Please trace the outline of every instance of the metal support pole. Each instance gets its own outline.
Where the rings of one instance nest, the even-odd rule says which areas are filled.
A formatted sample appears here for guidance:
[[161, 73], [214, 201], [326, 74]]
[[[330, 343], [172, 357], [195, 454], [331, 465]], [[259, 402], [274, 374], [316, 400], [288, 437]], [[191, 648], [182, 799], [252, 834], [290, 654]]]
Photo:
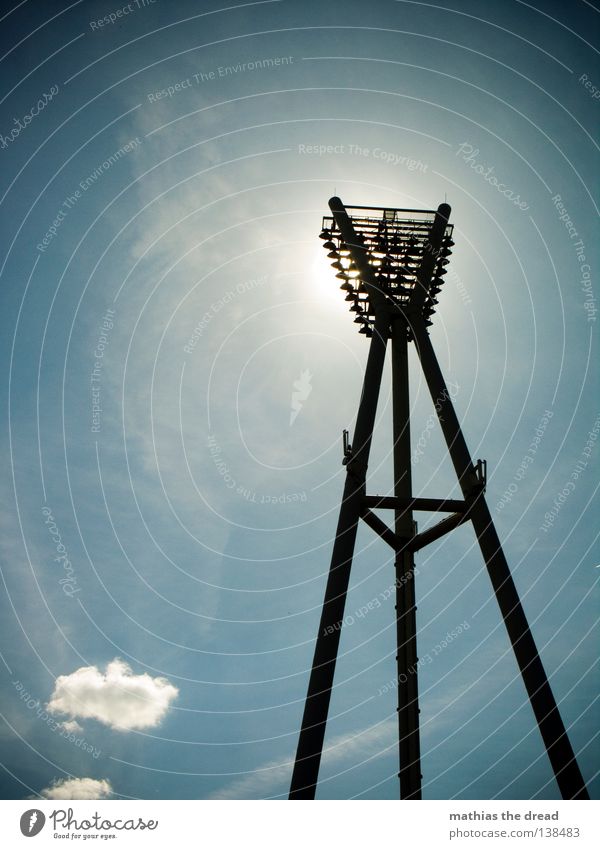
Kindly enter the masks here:
[[[414, 526], [412, 509], [395, 509], [395, 533], [400, 542], [395, 560], [397, 647], [400, 799], [421, 799], [421, 780], [417, 665], [416, 616], [414, 573], [414, 554], [408, 547], [414, 534]], [[394, 484], [394, 494], [397, 499], [412, 499], [411, 451], [407, 329], [404, 320], [399, 317], [392, 323], [392, 381]]]
[[368, 461], [389, 331], [390, 318], [386, 308], [381, 308], [377, 314], [365, 372], [354, 437], [352, 454], [347, 463], [346, 479], [317, 639], [291, 784], [289, 799], [314, 799], [316, 788], [342, 624], [358, 524], [362, 507]]
[[476, 473], [425, 324], [421, 316], [416, 314], [411, 317], [411, 327], [421, 364], [459, 482], [465, 499], [472, 499], [469, 513], [520, 670], [563, 799], [590, 799], [539, 654], [482, 491], [472, 498], [477, 486]]

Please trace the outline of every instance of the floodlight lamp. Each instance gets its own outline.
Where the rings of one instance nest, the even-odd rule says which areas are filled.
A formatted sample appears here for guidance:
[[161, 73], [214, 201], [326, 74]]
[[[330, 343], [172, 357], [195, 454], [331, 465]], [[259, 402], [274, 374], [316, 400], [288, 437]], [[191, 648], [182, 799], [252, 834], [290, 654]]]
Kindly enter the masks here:
[[[334, 215], [324, 217], [321, 231], [329, 237], [326, 247], [329, 251], [328, 256], [337, 272], [336, 278], [342, 282], [340, 288], [345, 292], [345, 299], [352, 312], [359, 313], [364, 324], [371, 330], [375, 319], [372, 299], [374, 295], [373, 286], [403, 309], [417, 301], [425, 319], [432, 313], [437, 302], [433, 296], [439, 292], [451, 246], [452, 225], [444, 221], [445, 231], [436, 243], [435, 252], [430, 245], [431, 231], [436, 215], [435, 210], [421, 210], [357, 207], [346, 207], [345, 211], [353, 227], [343, 233]], [[427, 282], [420, 269], [426, 266]]]

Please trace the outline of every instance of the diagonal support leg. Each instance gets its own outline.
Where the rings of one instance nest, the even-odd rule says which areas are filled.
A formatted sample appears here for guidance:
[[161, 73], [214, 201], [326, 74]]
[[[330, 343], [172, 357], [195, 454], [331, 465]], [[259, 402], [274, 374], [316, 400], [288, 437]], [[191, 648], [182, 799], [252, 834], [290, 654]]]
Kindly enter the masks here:
[[[589, 799], [588, 793], [539, 654], [483, 494], [474, 499], [470, 511], [470, 516], [520, 670], [563, 799]], [[476, 484], [475, 470], [428, 333], [422, 317], [414, 315], [411, 326], [421, 364], [459, 482], [466, 501]]]
[[346, 479], [319, 628], [289, 795], [289, 799], [314, 799], [321, 757], [348, 586], [358, 524], [362, 508], [368, 460], [386, 351], [390, 320], [386, 309], [380, 309], [376, 319], [365, 372], [353, 443], [353, 453], [347, 464]]

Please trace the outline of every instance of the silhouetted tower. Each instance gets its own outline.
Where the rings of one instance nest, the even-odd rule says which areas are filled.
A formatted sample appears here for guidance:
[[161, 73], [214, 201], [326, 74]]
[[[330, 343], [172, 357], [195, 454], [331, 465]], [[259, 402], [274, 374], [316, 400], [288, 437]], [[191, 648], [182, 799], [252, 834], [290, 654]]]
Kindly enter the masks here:
[[[473, 464], [429, 336], [428, 330], [453, 244], [449, 205], [441, 204], [436, 211], [358, 207], [346, 208], [336, 196], [329, 203], [332, 215], [323, 219], [322, 239], [360, 332], [371, 339], [352, 445], [344, 431], [344, 459], [346, 478], [291, 785], [290, 799], [314, 799], [357, 530], [361, 518], [395, 551], [400, 799], [421, 799], [421, 781], [414, 570], [414, 553], [467, 521], [472, 523], [517, 661], [563, 799], [588, 799], [588, 794], [525, 615], [484, 496], [487, 464], [480, 460]], [[409, 406], [408, 345], [413, 340], [463, 496], [462, 500], [415, 498], [412, 493]], [[391, 339], [393, 420], [394, 496], [382, 496], [366, 494], [366, 475], [387, 343]], [[419, 534], [412, 516], [415, 511], [446, 512], [450, 515]], [[394, 510], [393, 530], [372, 511], [378, 508]]]

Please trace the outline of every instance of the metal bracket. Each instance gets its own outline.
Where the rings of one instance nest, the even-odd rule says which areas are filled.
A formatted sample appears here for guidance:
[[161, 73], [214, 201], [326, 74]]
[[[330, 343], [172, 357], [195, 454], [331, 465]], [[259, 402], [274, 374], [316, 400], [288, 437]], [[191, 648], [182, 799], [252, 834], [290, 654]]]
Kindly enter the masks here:
[[474, 467], [476, 479], [476, 488], [477, 492], [485, 493], [487, 480], [487, 460], [478, 459]]
[[347, 429], [343, 429], [343, 455], [342, 464], [345, 465], [348, 463], [352, 456], [352, 447], [349, 442], [349, 433]]

